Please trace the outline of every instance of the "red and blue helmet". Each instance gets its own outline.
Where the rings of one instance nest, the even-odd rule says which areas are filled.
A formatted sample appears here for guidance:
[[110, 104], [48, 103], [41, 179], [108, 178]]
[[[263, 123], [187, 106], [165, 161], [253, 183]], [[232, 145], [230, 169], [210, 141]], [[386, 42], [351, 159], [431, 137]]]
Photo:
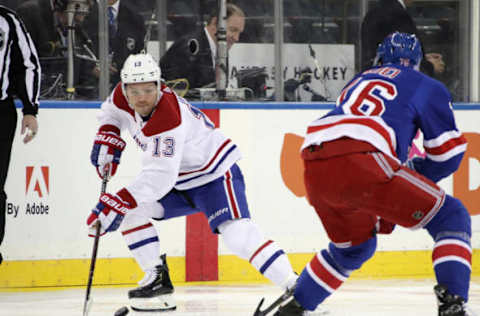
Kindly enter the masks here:
[[420, 42], [414, 34], [395, 32], [386, 37], [378, 47], [374, 64], [376, 65], [380, 62], [383, 64], [397, 64], [418, 69], [423, 56], [423, 54]]

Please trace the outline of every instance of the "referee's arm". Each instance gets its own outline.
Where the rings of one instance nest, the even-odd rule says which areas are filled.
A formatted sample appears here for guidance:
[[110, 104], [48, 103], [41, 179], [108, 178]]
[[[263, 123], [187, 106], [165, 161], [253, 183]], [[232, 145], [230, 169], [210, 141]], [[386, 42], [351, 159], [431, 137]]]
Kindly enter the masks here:
[[1, 50], [6, 53], [1, 55], [0, 65], [2, 69], [0, 80], [2, 84], [0, 87], [2, 100], [10, 96], [9, 94], [12, 89], [23, 104], [23, 114], [37, 115], [38, 109], [40, 88], [41, 70], [40, 64], [36, 49], [32, 40], [23, 23], [14, 12], [4, 7], [0, 7], [0, 22], [1, 28], [4, 33], [3, 37], [4, 41], [3, 45], [7, 45]]

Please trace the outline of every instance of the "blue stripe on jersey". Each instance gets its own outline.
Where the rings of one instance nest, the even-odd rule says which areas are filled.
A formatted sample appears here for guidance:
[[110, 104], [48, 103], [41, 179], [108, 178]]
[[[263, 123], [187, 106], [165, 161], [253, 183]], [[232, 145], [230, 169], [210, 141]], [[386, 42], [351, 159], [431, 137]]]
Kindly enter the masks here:
[[227, 157], [237, 146], [235, 145], [233, 145], [220, 160], [216, 165], [211, 171], [207, 173], [203, 173], [199, 175], [185, 180], [177, 181], [176, 184], [177, 185], [185, 183], [192, 180], [196, 179], [205, 175], [214, 173], [216, 170]]
[[157, 235], [154, 237], [153, 237], [146, 239], [140, 241], [132, 244], [128, 246], [130, 250], [133, 250], [140, 247], [153, 242], [157, 242], [159, 240]]
[[282, 250], [278, 250], [263, 264], [259, 270], [261, 274], [262, 273], [263, 274], [270, 266], [278, 257], [284, 254], [284, 251]]

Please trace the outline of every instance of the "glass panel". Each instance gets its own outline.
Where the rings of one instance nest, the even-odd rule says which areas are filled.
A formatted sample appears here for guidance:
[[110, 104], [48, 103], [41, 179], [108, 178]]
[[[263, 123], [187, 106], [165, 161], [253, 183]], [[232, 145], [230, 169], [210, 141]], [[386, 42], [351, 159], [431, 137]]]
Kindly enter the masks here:
[[[361, 26], [365, 15], [379, 0], [283, 0], [283, 18], [282, 77], [284, 81], [285, 99], [291, 101], [333, 101], [347, 81], [373, 58], [361, 49]], [[147, 1], [121, 0], [118, 14], [123, 16], [116, 24], [117, 31], [110, 41], [108, 59], [110, 63], [110, 90], [119, 80], [119, 72], [128, 54], [140, 52], [145, 46], [144, 39], [147, 34], [146, 50], [160, 62], [164, 80], [181, 94], [195, 100], [215, 97], [215, 91], [197, 89], [209, 87], [215, 90], [215, 72], [214, 61], [204, 27], [217, 16], [217, 0], [155, 0]], [[42, 99], [98, 99], [99, 74], [98, 69], [100, 29], [98, 23], [98, 3], [92, 0], [54, 0], [55, 9], [49, 0], [25, 1], [21, 2], [2, 0], [4, 4], [16, 9], [35, 41], [42, 62]], [[417, 32], [423, 43], [427, 59], [437, 62], [439, 71], [433, 76], [447, 85], [455, 101], [469, 101], [469, 62], [470, 4], [468, 0], [406, 0], [408, 15], [415, 21]], [[230, 100], [274, 100], [275, 94], [274, 0], [230, 0], [245, 13], [244, 31], [236, 34], [238, 40], [228, 51], [228, 86]], [[68, 4], [73, 8], [74, 3], [78, 4], [76, 11], [88, 9], [89, 13], [75, 12], [73, 36], [73, 62], [69, 63], [68, 36]], [[177, 41], [176, 49], [169, 53], [164, 51]], [[68, 89], [69, 82], [73, 82], [74, 92]], [[69, 65], [73, 68], [73, 76], [68, 72]], [[157, 4], [162, 7], [159, 15], [156, 9]], [[396, 25], [400, 21], [389, 21], [389, 24]], [[165, 34], [158, 31], [165, 25]], [[215, 29], [209, 35], [215, 39]], [[107, 0], [112, 4], [117, 0]]]
[[[16, 11], [22, 19], [36, 46], [42, 67], [41, 94], [41, 99], [66, 99], [83, 94], [87, 85], [86, 79], [94, 64], [92, 57], [85, 49], [87, 44], [87, 37], [80, 27], [86, 20], [92, 3], [87, 0], [77, 1], [75, 6], [69, 4], [68, 0], [56, 0], [52, 2], [48, 0], [39, 0], [37, 1], [24, 1], [16, 6]], [[69, 80], [73, 87], [78, 87], [78, 91], [68, 90]], [[69, 50], [69, 32], [74, 42]], [[69, 60], [69, 51], [71, 51], [74, 57]], [[69, 75], [69, 67], [75, 70]], [[68, 29], [69, 24], [75, 29]]]
[[[426, 59], [430, 61], [435, 65], [435, 72], [434, 77], [444, 83], [449, 89], [453, 97], [454, 101], [467, 101], [465, 93], [468, 86], [463, 81], [460, 75], [462, 69], [466, 69], [466, 64], [470, 61], [461, 59], [460, 51], [467, 48], [460, 48], [460, 1], [415, 1], [408, 9], [408, 11], [416, 22], [419, 35], [422, 40]], [[465, 28], [463, 31], [468, 32]]]
[[[105, 18], [108, 26], [108, 35], [109, 39], [108, 44], [109, 84], [109, 91], [113, 89], [120, 81], [120, 71], [128, 55], [140, 53], [144, 49], [145, 45], [144, 41], [146, 32], [146, 26], [145, 19], [151, 14], [152, 6], [150, 1], [128, 1], [108, 0], [108, 6]], [[91, 11], [84, 24], [85, 31], [91, 39], [94, 52], [96, 56], [100, 57], [99, 44], [99, 40], [102, 29], [99, 25], [99, 20], [98, 13], [99, 7], [96, 1]], [[98, 97], [99, 68], [95, 66], [90, 73], [94, 74], [82, 84], [92, 85], [96, 90], [91, 97]]]

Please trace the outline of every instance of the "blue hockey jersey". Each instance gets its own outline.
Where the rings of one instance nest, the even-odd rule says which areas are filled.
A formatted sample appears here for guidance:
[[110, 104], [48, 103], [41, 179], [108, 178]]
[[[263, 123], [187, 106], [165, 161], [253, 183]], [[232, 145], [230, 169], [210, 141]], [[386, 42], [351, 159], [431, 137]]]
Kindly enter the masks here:
[[337, 100], [337, 107], [321, 118], [316, 120], [309, 125], [302, 149], [312, 145], [319, 145], [323, 142], [329, 141], [343, 137], [348, 137], [368, 142], [384, 153], [402, 162], [406, 162], [412, 141], [419, 129], [423, 132], [426, 155], [425, 160], [416, 160], [415, 167], [416, 171], [436, 182], [452, 173], [458, 168], [466, 148], [466, 140], [457, 129], [452, 109], [451, 96], [443, 84], [411, 68], [389, 64], [369, 69], [357, 75], [345, 86]]

